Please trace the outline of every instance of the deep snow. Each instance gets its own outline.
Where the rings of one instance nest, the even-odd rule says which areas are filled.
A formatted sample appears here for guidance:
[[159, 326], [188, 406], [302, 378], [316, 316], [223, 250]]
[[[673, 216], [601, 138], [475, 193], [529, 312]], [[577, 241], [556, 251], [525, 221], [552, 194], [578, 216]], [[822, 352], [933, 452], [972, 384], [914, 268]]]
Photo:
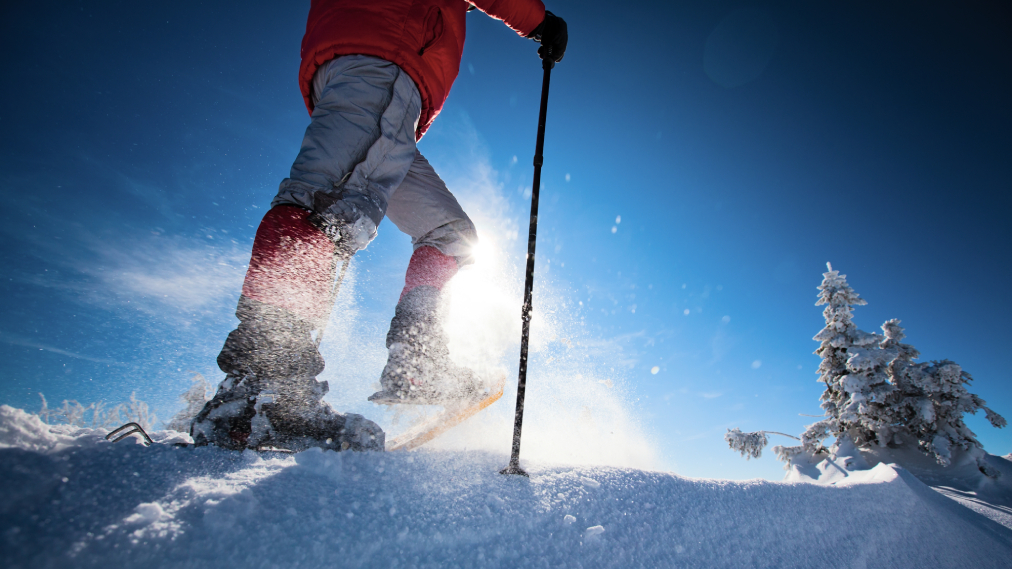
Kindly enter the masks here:
[[[0, 563], [5, 567], [323, 567], [734, 567], [1010, 567], [1012, 531], [929, 488], [905, 470], [884, 464], [832, 484], [694, 479], [643, 470], [525, 463], [531, 480], [497, 475], [507, 457], [482, 452], [337, 453], [312, 450], [297, 455], [236, 453], [210, 448], [181, 448], [166, 444], [144, 447], [133, 438], [114, 445], [103, 440], [104, 432], [46, 425], [23, 411], [0, 405]], [[180, 436], [166, 430], [153, 436], [166, 443]]]
[[[790, 466], [785, 480], [795, 482], [817, 482], [823, 484], [850, 484], [861, 481], [874, 474], [874, 467], [883, 464], [899, 464], [918, 480], [944, 495], [985, 516], [1012, 529], [1012, 459], [987, 454], [976, 446], [966, 450], [958, 448], [951, 449], [949, 466], [941, 466], [935, 458], [916, 449], [916, 441], [907, 440], [903, 445], [883, 448], [875, 447], [859, 450], [849, 441], [837, 444], [835, 453], [828, 457], [817, 457], [813, 465], [803, 457], [797, 457]], [[1000, 474], [995, 478], [985, 475], [979, 467], [978, 458], [992, 471]]]

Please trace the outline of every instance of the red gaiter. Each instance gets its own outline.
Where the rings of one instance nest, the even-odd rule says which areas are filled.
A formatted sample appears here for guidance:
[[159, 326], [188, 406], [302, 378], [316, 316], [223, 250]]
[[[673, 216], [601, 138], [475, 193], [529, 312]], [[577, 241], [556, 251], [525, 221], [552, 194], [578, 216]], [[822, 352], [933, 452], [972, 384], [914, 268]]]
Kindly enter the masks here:
[[325, 234], [306, 220], [311, 212], [294, 206], [278, 206], [271, 209], [264, 217], [256, 233], [250, 264], [241, 293], [248, 298], [277, 307], [283, 308], [310, 322], [320, 322], [329, 316], [330, 298], [335, 276], [336, 264], [334, 256], [335, 246]]
[[455, 258], [444, 254], [434, 247], [424, 246], [415, 250], [409, 262], [405, 280], [405, 286], [399, 299], [403, 299], [406, 294], [416, 287], [426, 285], [441, 289], [458, 272], [458, 266]]

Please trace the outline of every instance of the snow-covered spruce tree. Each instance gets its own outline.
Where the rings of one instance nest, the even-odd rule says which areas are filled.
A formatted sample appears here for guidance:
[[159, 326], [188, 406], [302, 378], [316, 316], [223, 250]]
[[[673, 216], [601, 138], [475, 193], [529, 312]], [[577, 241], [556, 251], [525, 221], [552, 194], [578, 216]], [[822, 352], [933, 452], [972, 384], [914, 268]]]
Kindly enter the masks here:
[[[891, 423], [885, 399], [894, 390], [888, 379], [888, 363], [895, 355], [895, 350], [885, 350], [878, 346], [884, 337], [859, 330], [853, 322], [853, 307], [867, 304], [847, 283], [846, 279], [827, 262], [827, 271], [820, 286], [817, 306], [826, 305], [824, 311], [825, 327], [813, 338], [821, 343], [816, 353], [823, 358], [818, 373], [826, 388], [820, 399], [827, 418], [806, 427], [799, 446], [777, 446], [773, 448], [779, 459], [790, 465], [790, 461], [800, 454], [816, 455], [825, 451], [823, 440], [847, 434], [860, 446], [879, 441], [878, 433], [889, 429]], [[736, 448], [747, 441], [755, 443], [755, 433], [739, 433], [733, 437], [731, 431], [724, 437], [732, 449], [758, 456], [753, 448]]]
[[[842, 444], [868, 450], [873, 446], [898, 448], [909, 440], [943, 466], [951, 465], [953, 448], [963, 449], [985, 475], [996, 478], [999, 474], [984, 461], [982, 447], [963, 420], [963, 415], [983, 409], [989, 422], [998, 429], [1007, 425], [1006, 420], [986, 406], [985, 401], [967, 391], [965, 386], [973, 379], [957, 363], [947, 360], [915, 364], [919, 352], [912, 346], [901, 341], [906, 337], [898, 319], [889, 320], [882, 325], [883, 335], [862, 332], [852, 323], [852, 307], [866, 304], [846, 283], [846, 278], [828, 264], [817, 305], [826, 305], [824, 312], [826, 326], [814, 339], [821, 343], [817, 352], [823, 359], [818, 371], [826, 389], [821, 398], [826, 418], [807, 427], [798, 446], [777, 446], [772, 449], [788, 468], [801, 455], [814, 456], [824, 452], [832, 453]], [[767, 442], [765, 434], [783, 434], [770, 431], [745, 433], [733, 428], [724, 437], [731, 448], [751, 457], [759, 457]], [[833, 436], [837, 441], [831, 449], [826, 449], [821, 442]]]
[[910, 369], [906, 381], [916, 386], [915, 398], [906, 399], [902, 402], [916, 409], [917, 413], [904, 422], [904, 427], [918, 439], [920, 448], [935, 457], [939, 463], [946, 467], [951, 461], [951, 448], [959, 447], [966, 451], [972, 448], [983, 449], [974, 434], [965, 424], [963, 418], [965, 413], [975, 414], [979, 410], [984, 409], [987, 420], [997, 429], [1006, 426], [1006, 420], [986, 406], [986, 402], [977, 396], [968, 392], [966, 386], [973, 378], [957, 364], [948, 359], [921, 364]]
[[819, 288], [820, 292], [816, 305], [826, 305], [823, 314], [827, 325], [813, 338], [821, 344], [815, 353], [823, 358], [818, 371], [820, 381], [827, 385], [820, 399], [827, 418], [809, 427], [802, 439], [804, 448], [810, 451], [816, 451], [825, 437], [847, 434], [858, 447], [874, 443], [885, 444], [889, 439], [888, 434], [893, 421], [886, 398], [895, 390], [888, 377], [888, 365], [898, 355], [894, 348], [885, 349], [880, 346], [884, 336], [862, 331], [852, 321], [853, 307], [867, 304], [847, 283], [846, 278], [827, 263], [827, 271]]
[[[888, 375], [895, 388], [889, 399], [897, 426], [908, 426], [920, 421], [919, 417], [925, 417], [931, 413], [924, 414], [931, 406], [929, 400], [925, 398], [922, 390], [914, 379], [920, 376], [923, 364], [913, 362], [920, 356], [919, 350], [901, 341], [905, 338], [905, 331], [900, 325], [900, 319], [891, 319], [882, 324], [884, 339], [880, 344], [884, 349], [896, 352], [896, 357], [888, 364]], [[902, 442], [899, 431], [891, 442], [898, 444]]]
[[[885, 348], [897, 350], [899, 354], [890, 364], [889, 369], [896, 391], [890, 398], [899, 434], [908, 434], [916, 439], [919, 449], [934, 457], [939, 464], [947, 467], [952, 461], [952, 449], [957, 447], [966, 451], [983, 448], [963, 420], [964, 414], [984, 410], [987, 420], [996, 428], [1006, 427], [1007, 423], [1003, 417], [986, 406], [986, 402], [977, 396], [968, 392], [966, 387], [973, 378], [957, 364], [949, 360], [920, 363], [911, 362], [920, 354], [915, 348], [901, 342], [905, 336], [899, 320], [893, 319], [882, 325], [887, 339], [882, 343]], [[895, 442], [902, 443], [902, 437], [897, 437]]]

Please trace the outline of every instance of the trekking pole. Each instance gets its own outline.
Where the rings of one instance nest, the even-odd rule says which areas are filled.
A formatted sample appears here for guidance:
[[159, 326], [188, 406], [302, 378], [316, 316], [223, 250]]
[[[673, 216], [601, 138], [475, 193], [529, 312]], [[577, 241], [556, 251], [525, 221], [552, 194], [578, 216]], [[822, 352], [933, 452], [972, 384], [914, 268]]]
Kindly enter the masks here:
[[534, 169], [525, 284], [524, 299], [522, 309], [522, 333], [516, 408], [510, 463], [499, 474], [514, 475], [529, 476], [519, 465], [519, 457], [523, 417], [527, 370], [529, 337], [532, 305], [532, 295], [535, 261], [535, 253], [541, 171], [543, 163], [543, 151], [550, 76], [554, 63], [549, 49], [542, 61], [544, 70], [535, 156], [533, 161]]

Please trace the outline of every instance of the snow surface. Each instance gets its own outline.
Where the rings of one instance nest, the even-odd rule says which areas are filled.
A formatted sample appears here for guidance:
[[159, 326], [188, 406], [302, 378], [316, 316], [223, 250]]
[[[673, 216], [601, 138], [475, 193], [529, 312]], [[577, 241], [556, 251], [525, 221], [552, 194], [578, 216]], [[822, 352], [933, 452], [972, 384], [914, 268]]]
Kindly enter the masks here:
[[[793, 460], [785, 480], [792, 482], [813, 482], [821, 484], [844, 485], [863, 482], [878, 476], [878, 467], [902, 464], [904, 470], [921, 482], [970, 509], [1012, 529], [1012, 459], [994, 456], [972, 447], [968, 450], [953, 449], [949, 466], [942, 466], [934, 457], [916, 449], [913, 442], [895, 447], [873, 447], [859, 450], [851, 441], [845, 439], [831, 456], [809, 460], [802, 455]], [[978, 466], [982, 461], [992, 473], [998, 473], [996, 478], [984, 474]]]
[[[1010, 567], [1012, 531], [929, 488], [904, 469], [883, 464], [833, 484], [695, 479], [645, 470], [525, 463], [531, 479], [497, 475], [507, 457], [483, 452], [338, 453], [313, 450], [294, 455], [226, 452], [215, 448], [183, 448], [161, 443], [147, 448], [132, 438], [114, 445], [103, 440], [103, 431], [48, 426], [23, 411], [0, 405], [0, 565], [7, 567], [316, 567], [335, 564], [342, 567], [956, 567]], [[182, 437], [168, 430], [152, 436], [166, 444]]]

